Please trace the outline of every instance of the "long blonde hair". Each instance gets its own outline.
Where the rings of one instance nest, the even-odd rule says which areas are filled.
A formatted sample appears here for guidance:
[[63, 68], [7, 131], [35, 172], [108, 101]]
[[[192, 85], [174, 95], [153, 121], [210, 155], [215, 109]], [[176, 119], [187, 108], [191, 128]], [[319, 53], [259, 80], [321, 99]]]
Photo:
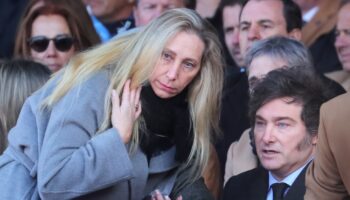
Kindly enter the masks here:
[[[193, 33], [203, 40], [205, 44], [205, 49], [203, 53], [200, 72], [190, 84], [188, 96], [192, 126], [194, 131], [194, 140], [188, 160], [183, 166], [186, 167], [191, 163], [192, 177], [188, 177], [188, 181], [194, 180], [200, 176], [208, 160], [210, 143], [212, 133], [218, 133], [218, 123], [223, 77], [223, 69], [220, 44], [217, 37], [211, 26], [196, 13], [188, 9], [182, 8], [180, 9], [173, 9], [165, 12], [158, 18], [154, 20], [148, 25], [136, 32], [130, 33], [122, 36], [96, 48], [79, 54], [72, 59], [66, 68], [63, 69], [63, 75], [56, 88], [53, 92], [46, 100], [44, 105], [48, 107], [52, 106], [74, 86], [81, 83], [93, 74], [103, 68], [110, 67], [113, 71], [111, 77], [109, 89], [105, 98], [105, 112], [104, 121], [101, 126], [99, 131], [103, 131], [111, 126], [110, 120], [111, 112], [111, 104], [110, 100], [112, 88], [116, 90], [118, 94], [121, 94], [123, 86], [126, 80], [130, 78], [132, 83], [132, 88], [145, 84], [150, 76], [168, 41], [178, 33], [183, 31]], [[140, 122], [136, 122], [131, 142], [132, 146], [138, 145], [139, 141], [138, 126]]]

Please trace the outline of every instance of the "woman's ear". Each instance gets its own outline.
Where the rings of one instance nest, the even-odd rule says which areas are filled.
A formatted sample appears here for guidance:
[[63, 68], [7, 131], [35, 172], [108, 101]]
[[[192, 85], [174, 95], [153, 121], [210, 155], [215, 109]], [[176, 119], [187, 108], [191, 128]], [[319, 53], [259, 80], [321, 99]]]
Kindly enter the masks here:
[[288, 33], [288, 35], [289, 37], [298, 41], [301, 41], [302, 33], [301, 34], [301, 29], [297, 28], [296, 28], [292, 30]]

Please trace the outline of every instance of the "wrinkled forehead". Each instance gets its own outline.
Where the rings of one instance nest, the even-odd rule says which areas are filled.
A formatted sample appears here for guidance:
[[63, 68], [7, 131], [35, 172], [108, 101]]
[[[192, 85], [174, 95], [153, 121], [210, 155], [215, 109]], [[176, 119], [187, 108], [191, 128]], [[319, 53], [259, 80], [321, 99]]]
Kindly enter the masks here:
[[240, 22], [255, 22], [264, 20], [268, 20], [274, 22], [282, 22], [286, 23], [285, 20], [283, 13], [283, 4], [281, 0], [251, 0], [243, 7], [240, 18]]

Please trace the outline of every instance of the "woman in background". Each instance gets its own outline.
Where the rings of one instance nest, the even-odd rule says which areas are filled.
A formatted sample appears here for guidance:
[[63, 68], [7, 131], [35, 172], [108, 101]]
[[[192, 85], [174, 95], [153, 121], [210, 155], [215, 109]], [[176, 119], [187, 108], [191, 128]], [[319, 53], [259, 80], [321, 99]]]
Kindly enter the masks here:
[[93, 26], [90, 18], [83, 3], [79, 0], [31, 0], [27, 7], [19, 27], [16, 39], [15, 52], [15, 56], [33, 60], [41, 63], [45, 65], [53, 72], [55, 72], [62, 68], [75, 53], [85, 50], [101, 42]]
[[47, 67], [41, 64], [32, 61], [20, 60], [15, 60], [11, 61], [0, 61], [0, 155], [7, 146], [7, 135], [10, 129], [16, 124], [17, 120], [19, 114], [23, 104], [27, 97], [46, 83], [50, 76], [50, 72]]
[[164, 195], [176, 199], [181, 196], [185, 199], [212, 199], [201, 177], [208, 161], [212, 134], [218, 130], [218, 118], [223, 77], [221, 54], [218, 38], [206, 21], [193, 11], [186, 9], [173, 9], [165, 13], [138, 31], [127, 34], [89, 51], [79, 54], [37, 93], [28, 99], [23, 107], [17, 124], [9, 133], [9, 146], [0, 158], [0, 199], [16, 198], [67, 199], [77, 198], [106, 199], [161, 199]]

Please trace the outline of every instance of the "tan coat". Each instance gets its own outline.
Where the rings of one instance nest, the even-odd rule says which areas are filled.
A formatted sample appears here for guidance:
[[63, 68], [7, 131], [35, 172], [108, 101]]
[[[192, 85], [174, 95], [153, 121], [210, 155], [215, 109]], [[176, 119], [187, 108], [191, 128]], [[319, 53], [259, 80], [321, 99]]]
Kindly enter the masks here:
[[350, 199], [350, 129], [350, 93], [345, 94], [337, 97], [326, 103], [321, 107], [319, 131], [319, 136], [315, 158], [313, 163], [309, 167], [306, 174], [306, 189], [305, 199], [310, 200], [331, 200]]
[[350, 91], [350, 72], [344, 70], [340, 70], [338, 71], [327, 73], [324, 75], [331, 79], [335, 81], [341, 85], [347, 92]]
[[337, 14], [339, 9], [340, 3], [341, 0], [321, 0], [319, 8], [319, 10], [316, 14], [302, 29], [302, 40], [306, 46], [309, 46], [314, 43], [315, 40], [322, 35], [329, 32], [335, 27], [337, 19]]
[[227, 155], [227, 158], [225, 166], [224, 183], [225, 185], [227, 181], [228, 181], [230, 177], [234, 176], [246, 171], [256, 168], [258, 164], [258, 159], [254, 153], [252, 148], [250, 144], [250, 140], [249, 133], [250, 129], [246, 129], [238, 141], [233, 142], [229, 148]]

